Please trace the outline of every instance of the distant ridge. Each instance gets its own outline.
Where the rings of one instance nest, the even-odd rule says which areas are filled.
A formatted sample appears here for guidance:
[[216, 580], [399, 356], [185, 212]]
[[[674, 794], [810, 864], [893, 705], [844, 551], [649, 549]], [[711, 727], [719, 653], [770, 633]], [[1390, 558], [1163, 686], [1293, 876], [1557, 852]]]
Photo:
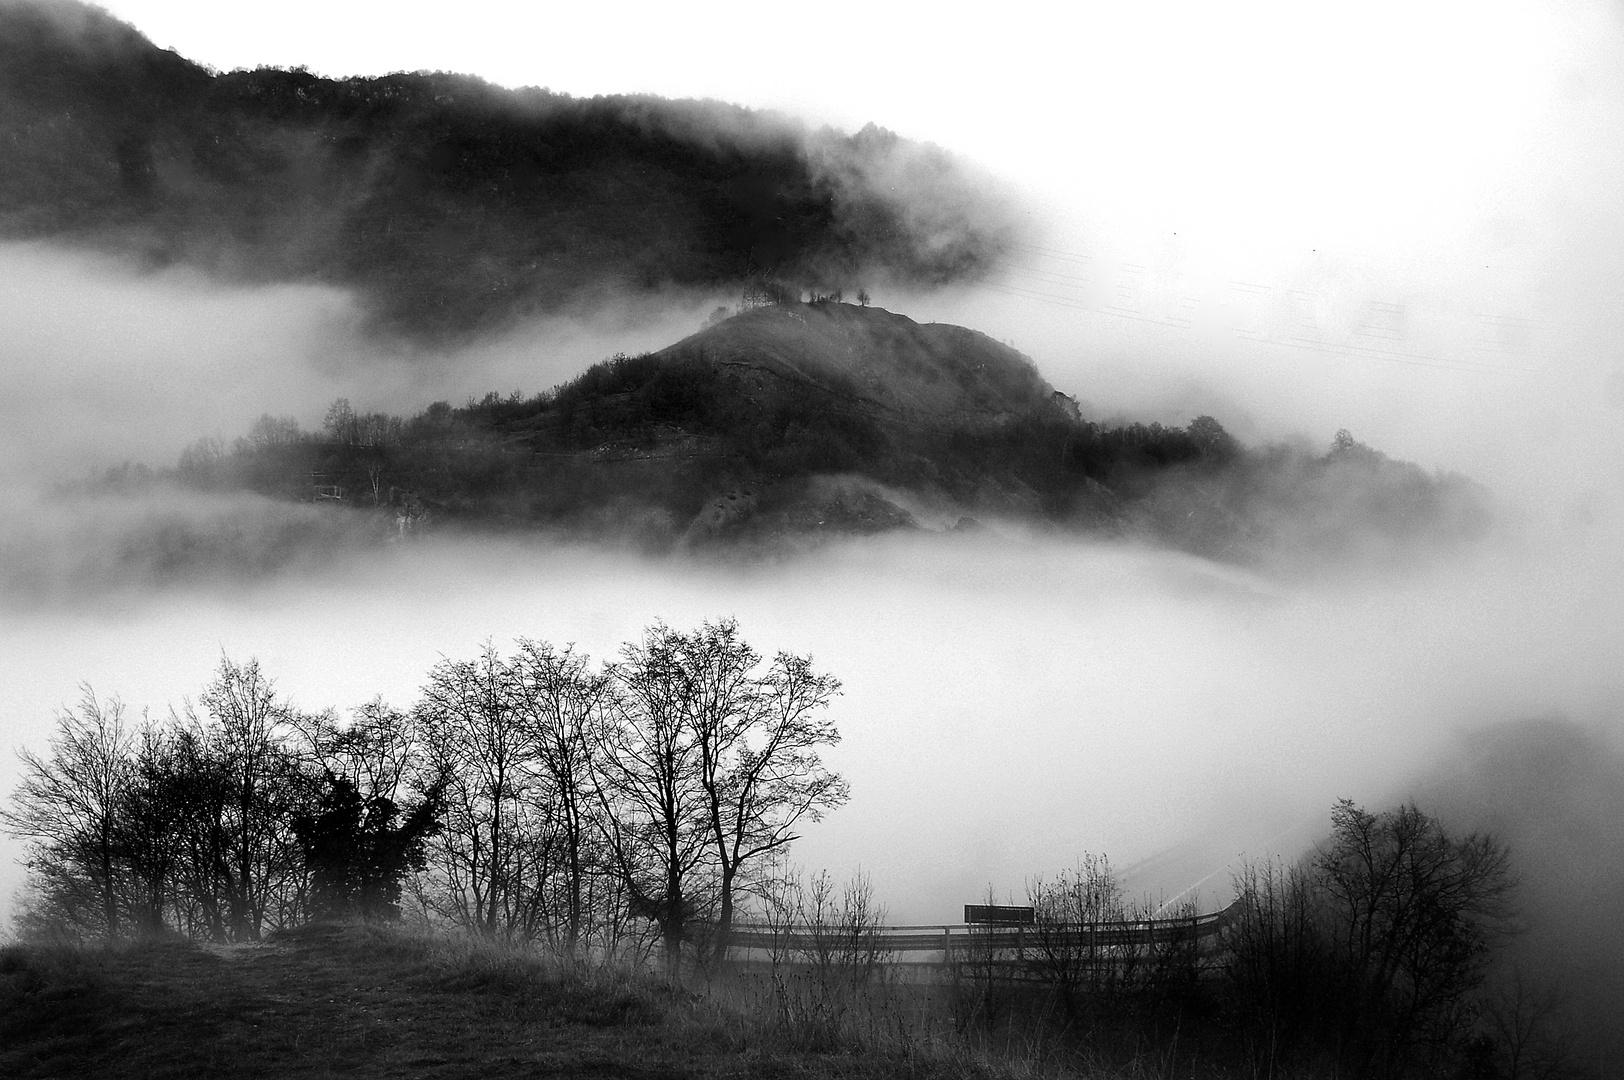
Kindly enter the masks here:
[[1469, 541], [1487, 527], [1486, 501], [1475, 483], [1395, 461], [1341, 431], [1324, 452], [1284, 446], [1245, 448], [1212, 417], [1196, 417], [1185, 427], [1132, 423], [1109, 426], [1083, 419], [1074, 400], [1054, 390], [1025, 356], [976, 331], [827, 299], [793, 300], [780, 288], [781, 301], [722, 317], [664, 350], [600, 362], [566, 384], [532, 397], [490, 395], [459, 408], [439, 402], [413, 418], [358, 414], [336, 402], [322, 433], [303, 433], [293, 421], [267, 417], [231, 449], [205, 441], [184, 454], [177, 474], [187, 484], [213, 490], [244, 488], [293, 500], [326, 502], [383, 514], [404, 533], [447, 526], [554, 531], [653, 549], [771, 547], [836, 535], [897, 531], [972, 532], [990, 523], [1063, 532], [1131, 537], [1241, 563], [1298, 558], [1403, 558]]
[[326, 282], [359, 290], [378, 329], [433, 340], [465, 338], [523, 316], [591, 305], [615, 295], [733, 287], [752, 275], [768, 274], [809, 287], [838, 288], [886, 280], [920, 286], [975, 278], [993, 267], [1014, 234], [1014, 220], [990, 181], [939, 149], [913, 144], [871, 125], [854, 135], [808, 130], [787, 118], [723, 104], [631, 95], [578, 99], [540, 89], [506, 90], [465, 75], [420, 73], [334, 79], [275, 68], [219, 74], [162, 49], [102, 10], [71, 2], [0, 0], [0, 239], [49, 239], [134, 255], [155, 265], [180, 262], [239, 279]]

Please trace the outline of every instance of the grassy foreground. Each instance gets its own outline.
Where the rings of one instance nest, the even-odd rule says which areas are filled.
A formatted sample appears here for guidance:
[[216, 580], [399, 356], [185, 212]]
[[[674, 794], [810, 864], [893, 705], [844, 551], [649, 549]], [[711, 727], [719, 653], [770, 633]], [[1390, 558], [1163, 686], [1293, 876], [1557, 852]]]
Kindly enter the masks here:
[[952, 1045], [846, 1035], [822, 1025], [812, 1032], [738, 979], [680, 988], [652, 975], [613, 969], [566, 968], [554, 961], [457, 939], [361, 925], [307, 927], [261, 945], [218, 947], [173, 943], [86, 947], [17, 945], [0, 948], [0, 1076], [11, 1078], [301, 1077], [340, 1074], [361, 1077], [911, 1077], [934, 1078], [1024, 1076], [1050, 1072], [1033, 1061], [994, 1060]]

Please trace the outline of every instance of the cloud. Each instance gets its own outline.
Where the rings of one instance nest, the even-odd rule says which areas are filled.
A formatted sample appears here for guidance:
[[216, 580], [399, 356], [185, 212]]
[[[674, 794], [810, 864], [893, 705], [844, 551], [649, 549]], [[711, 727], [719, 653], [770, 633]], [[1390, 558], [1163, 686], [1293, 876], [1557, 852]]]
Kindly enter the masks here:
[[0, 244], [0, 376], [8, 389], [0, 404], [0, 481], [32, 488], [133, 460], [158, 468], [171, 466], [183, 447], [204, 436], [233, 440], [261, 414], [290, 415], [307, 427], [318, 426], [329, 402], [343, 396], [362, 409], [414, 413], [435, 400], [463, 401], [495, 389], [531, 393], [553, 386], [617, 350], [659, 347], [699, 325], [703, 302], [607, 306], [589, 319], [566, 317], [531, 321], [458, 350], [383, 345], [365, 334], [359, 305], [352, 293], [328, 287], [226, 283], [184, 268], [156, 272], [117, 258], [36, 244]]
[[1624, 1051], [1624, 1035], [1617, 1030], [1617, 1018], [1624, 1009], [1624, 931], [1614, 914], [1624, 883], [1624, 753], [1616, 699], [1612, 708], [1584, 723], [1555, 714], [1491, 725], [1460, 739], [1452, 752], [1416, 782], [1415, 797], [1456, 829], [1486, 831], [1508, 847], [1519, 882], [1515, 899], [1521, 933], [1512, 942], [1498, 978], [1521, 977], [1531, 989], [1556, 992], [1559, 1013], [1570, 1040], [1569, 1052], [1592, 1061]]

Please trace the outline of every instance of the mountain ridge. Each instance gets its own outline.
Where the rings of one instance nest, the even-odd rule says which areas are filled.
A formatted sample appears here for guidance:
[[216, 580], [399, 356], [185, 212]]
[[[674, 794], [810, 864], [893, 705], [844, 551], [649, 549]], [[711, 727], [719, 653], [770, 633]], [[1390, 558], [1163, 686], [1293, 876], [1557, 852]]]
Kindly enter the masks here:
[[852, 136], [724, 103], [637, 96], [578, 98], [534, 87], [508, 90], [469, 76], [422, 72], [329, 80], [300, 69], [215, 72], [157, 47], [131, 26], [72, 0], [0, 0], [0, 135], [11, 155], [0, 180], [0, 239], [45, 240], [129, 255], [150, 266], [183, 263], [238, 280], [319, 282], [356, 290], [376, 332], [434, 343], [462, 341], [529, 317], [591, 308], [618, 295], [725, 292], [763, 274], [826, 290], [887, 281], [923, 287], [978, 278], [997, 263], [1018, 228], [996, 183], [938, 148], [909, 142], [871, 124]]
[[1323, 454], [1294, 446], [1245, 447], [1209, 415], [1183, 426], [1085, 421], [1072, 400], [1054, 390], [1028, 358], [978, 332], [820, 298], [808, 303], [787, 299], [734, 314], [658, 352], [610, 358], [554, 389], [528, 397], [491, 394], [458, 408], [440, 401], [411, 418], [359, 413], [336, 401], [320, 433], [268, 416], [231, 448], [206, 440], [186, 452], [175, 474], [186, 484], [210, 490], [250, 490], [296, 501], [324, 501], [391, 516], [403, 533], [421, 526], [553, 532], [662, 550], [685, 547], [768, 548], [829, 536], [954, 527], [988, 519], [1071, 534], [1131, 537], [1232, 562], [1257, 563], [1300, 554], [1336, 558], [1392, 557], [1469, 542], [1488, 527], [1487, 499], [1472, 481], [1388, 458], [1342, 431]]

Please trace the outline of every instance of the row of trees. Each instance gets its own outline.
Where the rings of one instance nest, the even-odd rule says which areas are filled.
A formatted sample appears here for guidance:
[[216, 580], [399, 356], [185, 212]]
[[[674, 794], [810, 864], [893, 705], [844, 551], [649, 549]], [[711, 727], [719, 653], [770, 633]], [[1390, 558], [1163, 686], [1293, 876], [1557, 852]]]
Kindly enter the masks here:
[[[495, 940], [546, 943], [566, 954], [660, 951], [673, 966], [692, 948], [704, 959], [724, 956], [736, 908], [747, 894], [794, 949], [772, 951], [783, 1007], [832, 1022], [874, 978], [885, 955], [881, 910], [862, 880], [839, 895], [826, 875], [806, 884], [779, 872], [800, 825], [846, 800], [846, 786], [818, 757], [839, 738], [826, 713], [840, 686], [805, 658], [783, 653], [765, 662], [726, 620], [683, 633], [657, 624], [608, 664], [538, 640], [435, 665], [409, 712], [373, 700], [342, 719], [295, 710], [253, 663], [223, 662], [203, 694], [159, 722], [132, 722], [121, 705], [90, 694], [61, 717], [47, 754], [23, 753], [24, 775], [0, 821], [28, 841], [33, 929], [83, 936], [179, 934], [235, 942], [327, 915], [397, 918], [404, 907]], [[1198, 1047], [1209, 1035], [1260, 1075], [1292, 1070], [1361, 1076], [1547, 1075], [1550, 1041], [1520, 1000], [1492, 993], [1494, 947], [1512, 927], [1510, 856], [1491, 836], [1454, 834], [1413, 804], [1374, 814], [1345, 801], [1334, 807], [1330, 837], [1302, 861], [1245, 867], [1215, 952], [1185, 937], [1111, 934], [1099, 926], [1142, 918], [1102, 858], [1027, 887], [1032, 919], [1014, 956], [1006, 945], [957, 956], [958, 1015], [987, 1025], [1032, 998], [1031, 1016], [1053, 1017], [1099, 1052], [1183, 1037]]]
[[404, 903], [493, 939], [549, 942], [567, 952], [658, 945], [673, 964], [690, 941], [722, 956], [738, 903], [770, 878], [803, 823], [846, 801], [847, 785], [819, 757], [840, 738], [826, 711], [840, 684], [803, 657], [781, 652], [766, 662], [726, 619], [684, 633], [658, 623], [605, 664], [572, 649], [524, 639], [505, 657], [489, 645], [471, 660], [443, 660], [429, 672], [417, 704], [404, 712], [375, 699], [342, 721], [331, 712], [305, 714], [278, 695], [255, 661], [240, 666], [226, 658], [201, 696], [159, 722], [133, 723], [118, 700], [103, 702], [87, 689], [79, 708], [62, 713], [47, 754], [23, 753], [24, 777], [0, 820], [28, 843], [35, 925], [83, 935], [176, 932], [217, 941], [255, 940], [270, 930], [329, 915], [397, 918]]
[[[353, 457], [360, 456], [368, 464], [380, 464], [383, 452], [414, 440], [423, 441], [445, 426], [443, 417], [451, 410], [448, 404], [431, 414], [427, 412], [411, 420], [381, 412], [359, 413], [346, 398], [338, 398], [328, 408], [320, 432], [305, 431], [295, 418], [264, 414], [254, 421], [246, 435], [235, 439], [229, 450], [223, 440], [214, 436], [203, 437], [186, 446], [178, 459], [176, 473], [184, 480], [200, 487], [215, 486], [228, 479], [234, 464], [259, 456], [284, 456], [293, 451], [324, 449]], [[308, 463], [314, 466], [320, 462], [313, 458]], [[497, 397], [487, 394], [487, 403]]]
[[[701, 326], [702, 331], [719, 324], [737, 315], [757, 308], [775, 306], [787, 306], [800, 303], [800, 292], [792, 287], [766, 280], [755, 279], [745, 286], [741, 305], [736, 309], [721, 305], [712, 310]], [[813, 291], [806, 302], [812, 305], [840, 304], [844, 302], [843, 290], [837, 289], [827, 294]], [[858, 305], [866, 308], [871, 302], [871, 296], [866, 290], [859, 288], [855, 298]]]

